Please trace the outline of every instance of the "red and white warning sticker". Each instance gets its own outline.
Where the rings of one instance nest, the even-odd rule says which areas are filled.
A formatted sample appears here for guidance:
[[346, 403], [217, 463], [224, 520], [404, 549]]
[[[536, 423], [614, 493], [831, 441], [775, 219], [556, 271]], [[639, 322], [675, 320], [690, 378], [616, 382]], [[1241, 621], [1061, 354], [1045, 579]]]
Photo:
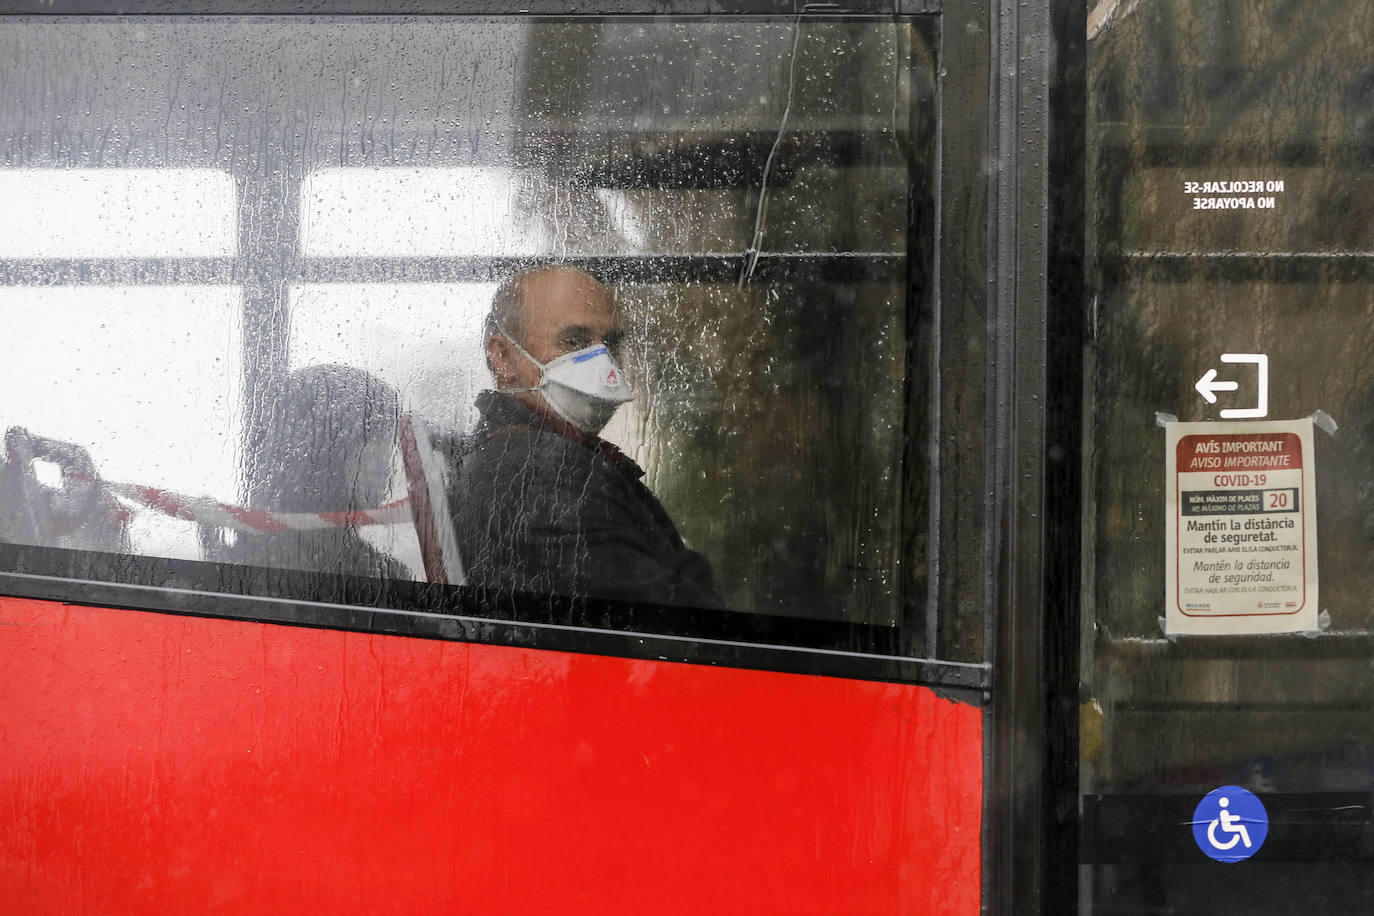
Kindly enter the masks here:
[[1317, 547], [1312, 421], [1308, 420], [1166, 424], [1166, 548], [1167, 554], [1166, 629], [1169, 634], [1253, 634], [1314, 631], [1318, 628]]

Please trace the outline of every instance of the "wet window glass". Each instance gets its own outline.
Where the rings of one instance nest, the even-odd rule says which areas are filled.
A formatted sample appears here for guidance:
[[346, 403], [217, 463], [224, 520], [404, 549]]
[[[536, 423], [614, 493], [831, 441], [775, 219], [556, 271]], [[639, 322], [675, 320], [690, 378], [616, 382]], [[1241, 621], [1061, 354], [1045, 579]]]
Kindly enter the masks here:
[[[1367, 850], [1374, 763], [1370, 631], [1374, 378], [1368, 344], [1374, 256], [1374, 204], [1367, 187], [1374, 156], [1374, 15], [1360, 0], [1319, 3], [1164, 0], [1149, 4], [1100, 3], [1089, 19], [1087, 235], [1090, 297], [1086, 570], [1082, 740], [1084, 912], [1290, 912], [1319, 905], [1346, 911], [1374, 905]], [[1284, 422], [1310, 431], [1311, 441], [1284, 445]]]
[[934, 53], [926, 31], [892, 20], [181, 19], [10, 19], [0, 27], [0, 172], [0, 303], [9, 331], [0, 370], [6, 451], [0, 486], [0, 541], [22, 544], [540, 594], [575, 595], [892, 627], [925, 603], [929, 340], [919, 334], [933, 247], [911, 227], [929, 224], [935, 129], [912, 113], [934, 84]]

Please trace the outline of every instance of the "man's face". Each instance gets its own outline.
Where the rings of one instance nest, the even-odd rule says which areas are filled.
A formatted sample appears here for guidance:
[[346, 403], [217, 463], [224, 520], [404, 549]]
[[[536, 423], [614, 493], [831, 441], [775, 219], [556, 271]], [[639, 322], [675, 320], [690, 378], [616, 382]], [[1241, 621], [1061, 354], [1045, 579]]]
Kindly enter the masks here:
[[[521, 327], [507, 329], [521, 337], [520, 342], [535, 360], [546, 363], [563, 355], [595, 345], [604, 345], [616, 356], [622, 335], [614, 303], [607, 289], [589, 275], [571, 268], [551, 268], [527, 275], [523, 283], [523, 306]], [[487, 350], [500, 387], [533, 388], [539, 384], [541, 371], [501, 336], [493, 335], [487, 342]]]

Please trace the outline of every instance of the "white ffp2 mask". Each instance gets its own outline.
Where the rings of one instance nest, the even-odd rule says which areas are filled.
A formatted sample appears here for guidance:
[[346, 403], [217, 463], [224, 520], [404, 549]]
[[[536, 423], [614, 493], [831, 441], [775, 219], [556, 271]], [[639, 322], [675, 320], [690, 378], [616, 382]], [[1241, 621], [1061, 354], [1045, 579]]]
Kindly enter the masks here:
[[598, 344], [560, 356], [546, 363], [539, 363], [512, 336], [503, 334], [525, 358], [541, 370], [541, 379], [538, 387], [527, 390], [542, 392], [544, 398], [557, 415], [583, 433], [594, 435], [601, 431], [621, 404], [634, 399], [634, 395], [620, 368], [605, 345]]

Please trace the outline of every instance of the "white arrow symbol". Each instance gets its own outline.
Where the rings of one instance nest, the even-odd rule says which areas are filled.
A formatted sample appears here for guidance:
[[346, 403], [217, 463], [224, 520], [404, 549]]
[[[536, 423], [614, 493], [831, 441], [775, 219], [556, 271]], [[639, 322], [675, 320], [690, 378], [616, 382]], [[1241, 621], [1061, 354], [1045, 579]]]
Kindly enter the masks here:
[[[1223, 409], [1219, 412], [1222, 419], [1266, 418], [1268, 410], [1268, 354], [1253, 354], [1223, 353], [1219, 358], [1224, 364], [1251, 363], [1256, 366], [1257, 376], [1257, 399], [1256, 406], [1252, 408], [1233, 408]], [[1215, 381], [1218, 370], [1210, 369], [1195, 384], [1195, 388], [1209, 404], [1217, 402], [1215, 391], [1234, 391], [1238, 389], [1238, 383], [1234, 381]]]
[[1208, 403], [1216, 403], [1217, 399], [1214, 391], [1234, 391], [1238, 389], [1238, 383], [1234, 381], [1212, 381], [1216, 378], [1217, 370], [1209, 369], [1195, 384], [1196, 389]]

